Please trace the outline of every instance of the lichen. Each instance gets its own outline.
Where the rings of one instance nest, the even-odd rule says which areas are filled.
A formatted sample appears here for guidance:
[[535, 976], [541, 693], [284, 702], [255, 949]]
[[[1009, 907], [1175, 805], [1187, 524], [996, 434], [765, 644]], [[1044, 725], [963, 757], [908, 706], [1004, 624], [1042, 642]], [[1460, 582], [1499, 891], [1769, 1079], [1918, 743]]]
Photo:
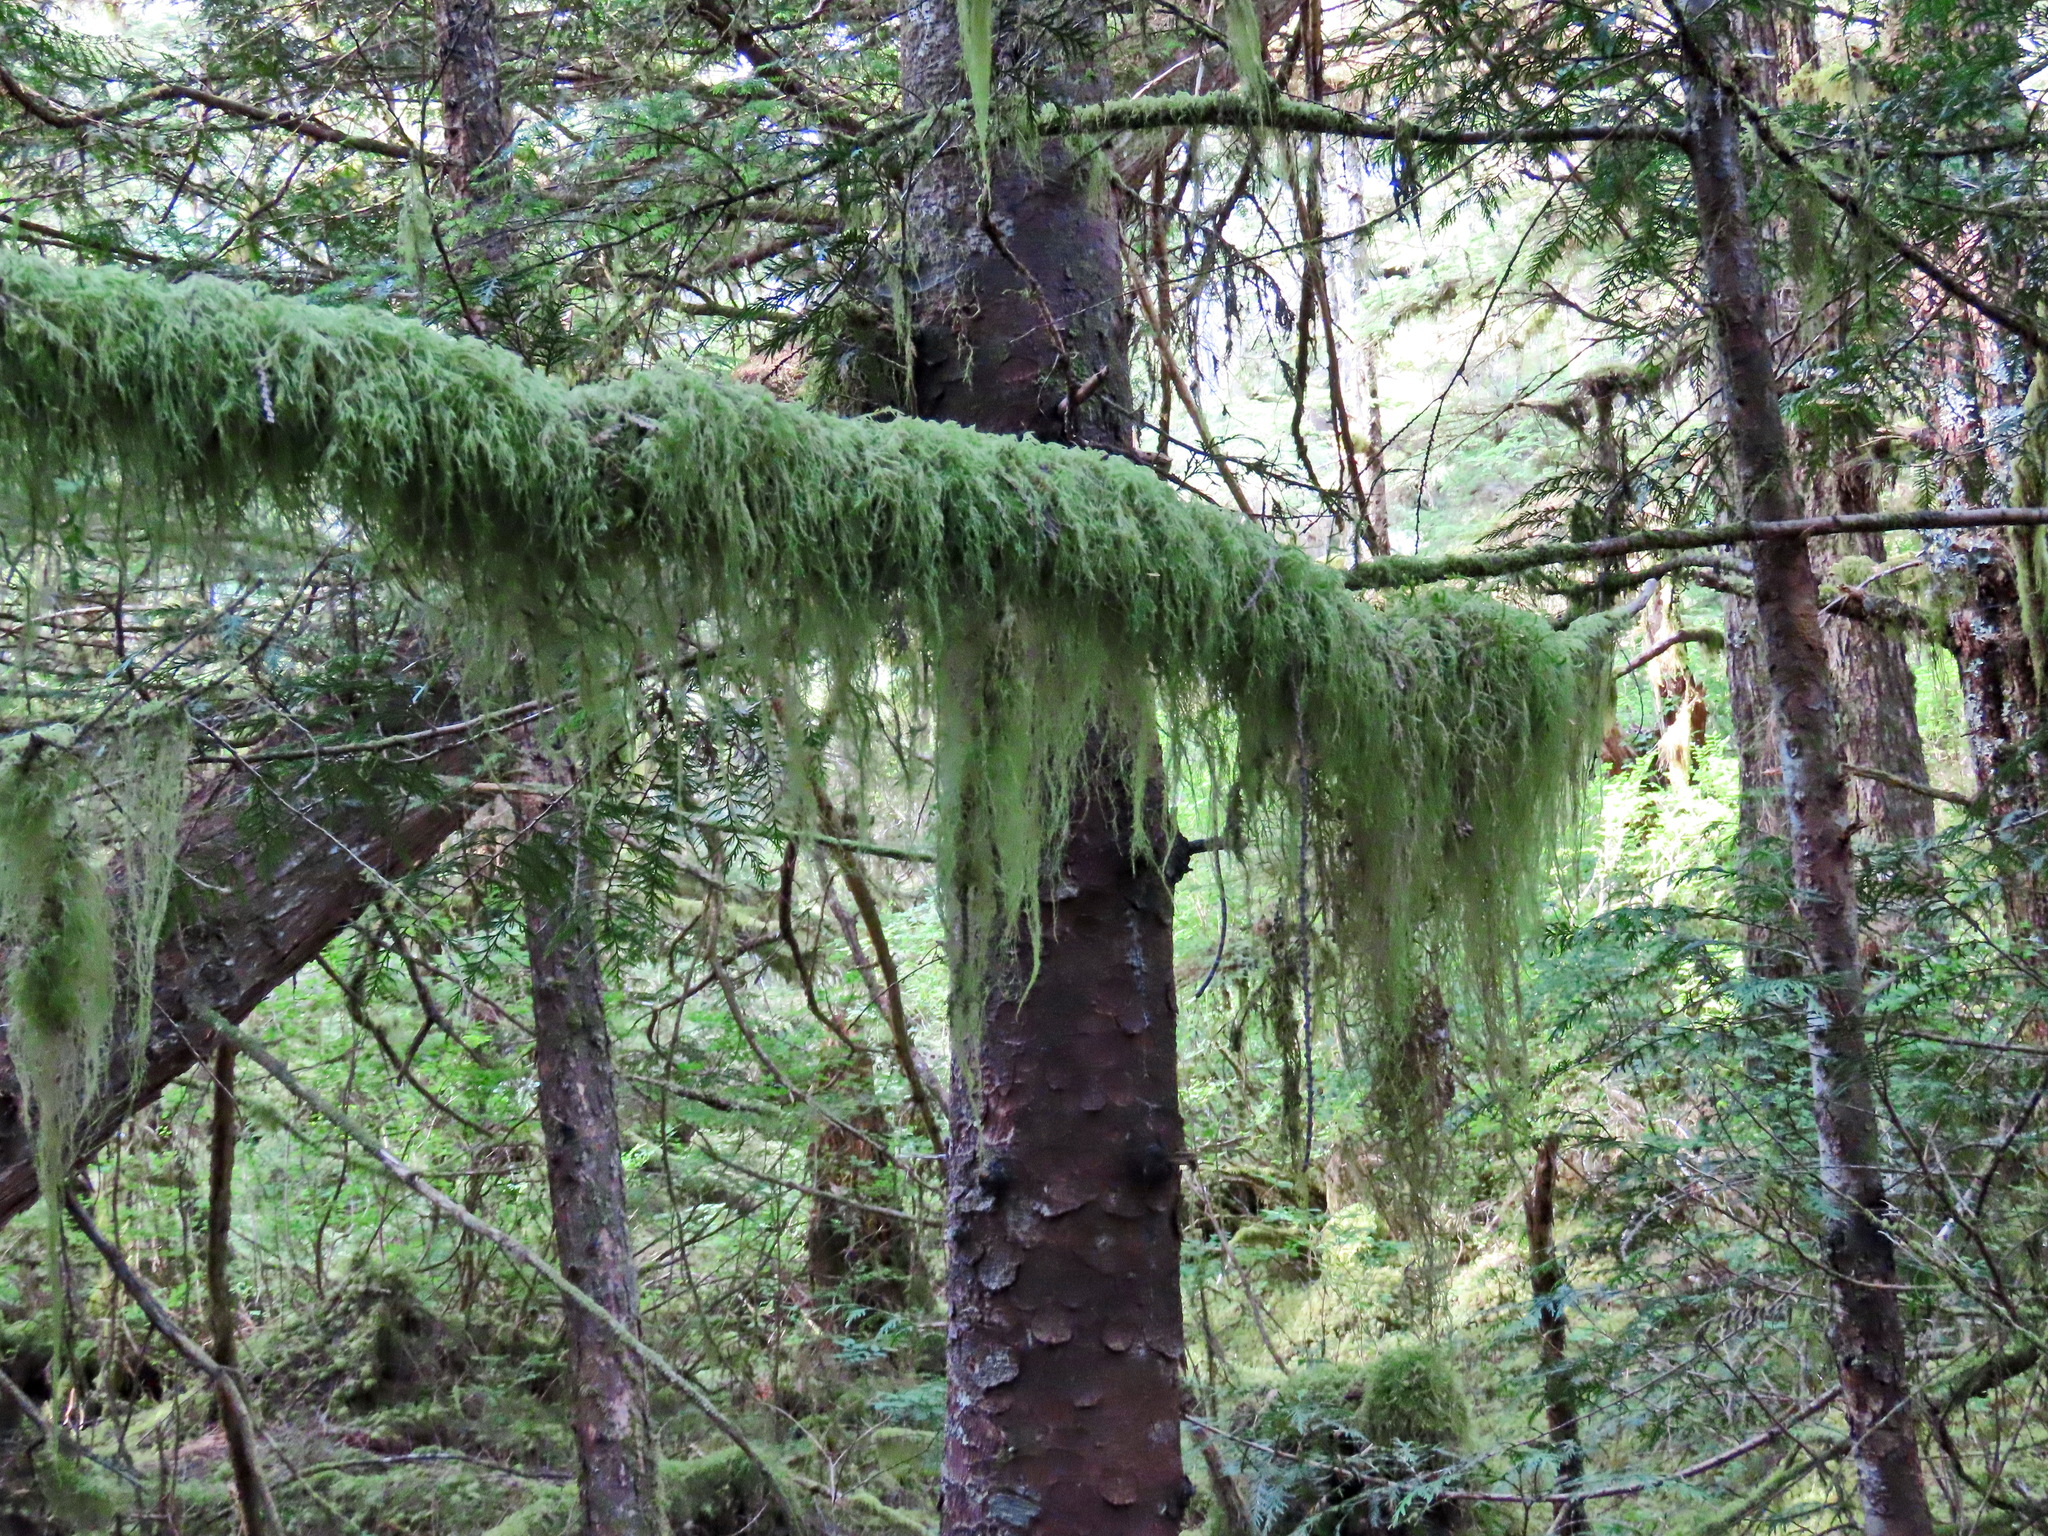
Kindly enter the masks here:
[[[248, 542], [352, 527], [382, 560], [447, 597], [478, 670], [514, 651], [582, 686], [596, 721], [658, 637], [718, 633], [727, 663], [794, 697], [805, 679], [850, 684], [881, 667], [922, 687], [940, 722], [939, 845], [964, 928], [994, 935], [1033, 910], [1041, 869], [1063, 835], [1082, 742], [1105, 722], [1135, 736], [1163, 717], [1177, 754], [1196, 755], [1229, 786], [1247, 835], [1289, 831], [1304, 759], [1313, 857], [1341, 957], [1378, 1013], [1401, 1018], [1417, 936], [1434, 931], [1484, 984], [1506, 963], [1549, 832], [1567, 807], [1600, 715], [1595, 676], [1612, 625], [1596, 618], [1556, 632], [1540, 614], [1457, 593], [1363, 600], [1334, 569], [1218, 507], [1183, 497], [1134, 462], [923, 421], [834, 418], [775, 401], [766, 392], [659, 367], [619, 382], [569, 388], [493, 348], [367, 308], [328, 309], [199, 278], [184, 283], [0, 257], [0, 484], [23, 537], [120, 515], [148, 529], [159, 551], [203, 565]], [[855, 706], [832, 721], [852, 740], [864, 729]], [[872, 689], [842, 685], [834, 698], [854, 706]]]

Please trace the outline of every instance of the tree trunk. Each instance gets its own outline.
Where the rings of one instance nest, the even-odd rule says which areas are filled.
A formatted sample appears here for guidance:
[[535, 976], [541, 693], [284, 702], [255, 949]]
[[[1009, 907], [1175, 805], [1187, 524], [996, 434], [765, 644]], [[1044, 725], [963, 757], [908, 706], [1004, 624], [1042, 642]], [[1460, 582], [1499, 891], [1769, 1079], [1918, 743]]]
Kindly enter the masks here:
[[[1987, 530], [1958, 536], [1934, 552], [1942, 568], [1963, 589], [1964, 599], [1949, 610], [1948, 621], [1957, 656], [1965, 732], [1978, 786], [1995, 832], [2036, 823], [2048, 805], [2048, 759], [2039, 740], [2044, 721], [2031, 650], [2021, 619], [2021, 601], [2013, 557], [2002, 533]], [[2008, 924], [2016, 934], [2031, 935], [2036, 943], [2048, 943], [2048, 877], [2023, 858], [2007, 860], [2002, 876]]]
[[[570, 868], [564, 890], [526, 893], [525, 912], [535, 1043], [535, 1070], [558, 1263], [567, 1277], [628, 1326], [638, 1328], [637, 1271], [628, 1229], [625, 1182], [600, 957], [595, 934], [596, 896], [594, 876], [573, 805], [561, 804], [541, 815], [532, 835], [560, 837]], [[614, 1336], [580, 1307], [565, 1308], [570, 1384], [570, 1420], [578, 1452], [582, 1536], [663, 1536], [654, 1436], [648, 1414], [644, 1367]]]
[[511, 134], [503, 101], [496, 0], [437, 0], [435, 13], [438, 53], [438, 83], [442, 110], [447, 179], [452, 190], [468, 199], [481, 195], [493, 179]]
[[[1568, 1330], [1565, 1271], [1555, 1245], [1555, 1191], [1559, 1138], [1552, 1134], [1540, 1144], [1535, 1171], [1525, 1202], [1525, 1219], [1529, 1249], [1530, 1279], [1538, 1336], [1547, 1437], [1557, 1457], [1556, 1491], [1561, 1494], [1576, 1492], [1583, 1484], [1585, 1467], [1575, 1386], [1567, 1359]], [[1551, 1536], [1585, 1536], [1590, 1529], [1584, 1502], [1575, 1498], [1558, 1506]]]
[[1161, 809], [1156, 774], [1142, 824], [1129, 792], [1129, 763], [1097, 760], [1092, 792], [1076, 800], [1058, 880], [1040, 906], [1044, 937], [1034, 977], [1025, 940], [993, 993], [973, 1066], [956, 1058], [949, 1160], [949, 1423], [943, 1473], [942, 1529], [950, 1536], [1015, 1536], [1025, 1530], [1065, 1536], [1171, 1536], [1192, 1491], [1181, 1468], [1178, 1364], [1182, 1353], [1177, 1205], [1183, 1141], [1176, 1092], [1176, 1006], [1172, 973], [1171, 893], [1160, 867]]
[[[1815, 988], [1809, 1023], [1815, 1114], [1827, 1211], [1824, 1240], [1833, 1301], [1832, 1334], [1868, 1536], [1931, 1536], [1932, 1526], [1918, 1454], [1892, 1243], [1864, 1021], [1849, 806], [1814, 575], [1805, 538], [1761, 539], [1753, 551], [1756, 610], [1780, 744], [1794, 876], [1794, 896]], [[1793, 462], [1775, 383], [1768, 295], [1741, 162], [1739, 104], [1719, 76], [1704, 32], [1689, 35], [1687, 97], [1692, 178], [1699, 211], [1707, 309], [1718, 347], [1730, 441], [1743, 514], [1759, 524], [1793, 519]], [[1693, 0], [1686, 12], [1693, 26], [1710, 25], [1709, 0]]]
[[[1927, 783], [1928, 773], [1917, 713], [1916, 685], [1903, 639], [1868, 622], [1831, 616], [1822, 625], [1841, 710], [1842, 745], [1848, 761], [1915, 783]], [[1930, 798], [1859, 776], [1849, 784], [1854, 822], [1878, 842], [1893, 843], [1929, 838], [1934, 833], [1934, 803]], [[1866, 456], [1836, 463], [1831, 478], [1838, 512], [1847, 514], [1877, 511], [1875, 472]], [[1885, 554], [1882, 534], [1846, 535], [1832, 541], [1836, 556], [1859, 555], [1883, 565]]]
[[[1045, 139], [1027, 154], [992, 140], [985, 215], [983, 174], [966, 127], [913, 180], [908, 206], [916, 259], [914, 396], [918, 415], [1006, 433], [1129, 453], [1129, 322], [1123, 290], [1119, 228], [1090, 156], [1076, 154], [1065, 138]], [[1029, 27], [1016, 7], [995, 5], [995, 90], [1028, 90], [1034, 98], [1082, 102], [1107, 95], [1107, 77], [1100, 70], [1042, 56], [1080, 47], [1076, 37], [1103, 37], [1102, 13], [1085, 0], [1034, 0]], [[904, 13], [901, 68], [907, 108], [920, 112], [966, 100], [955, 0], [914, 0]]]
[[[229, 1372], [238, 1365], [238, 1315], [230, 1283], [231, 1239], [234, 1167], [238, 1129], [238, 1109], [234, 1087], [236, 1050], [225, 1042], [215, 1051], [205, 1264], [209, 1341], [213, 1360]], [[236, 1503], [244, 1536], [269, 1536], [266, 1519], [268, 1500], [250, 1435], [231, 1433], [226, 1436]], [[230, 1424], [238, 1406], [227, 1389], [216, 1392], [223, 1424]]]
[[1751, 598], [1730, 593], [1724, 597], [1725, 662], [1729, 692], [1730, 726], [1738, 756], [1740, 797], [1738, 813], [1738, 841], [1745, 854], [1762, 841], [1782, 839], [1786, 833], [1783, 786], [1775, 723], [1771, 715], [1768, 677], [1765, 669], [1755, 601]]
[[[1043, 942], [1034, 958], [1026, 935], [988, 966], [992, 987], [977, 1039], [957, 1050], [949, 1153], [949, 1422], [942, 1479], [942, 1530], [949, 1536], [1171, 1534], [1192, 1491], [1181, 1466], [1178, 1366], [1182, 1351], [1177, 1208], [1183, 1141], [1178, 1110], [1170, 890], [1160, 870], [1162, 807], [1135, 805], [1129, 753], [1156, 749], [1102, 732], [1093, 743], [1068, 820], [1068, 848], [1040, 903]], [[1119, 453], [1129, 450], [1128, 329], [1117, 224], [1094, 166], [1061, 138], [1021, 151], [994, 143], [986, 191], [966, 133], [918, 174], [909, 204], [917, 248], [915, 396], [920, 414]], [[1040, 0], [1029, 18], [997, 5], [993, 56], [997, 90], [1074, 101], [1103, 95], [1101, 12], [1079, 0]], [[904, 16], [902, 72], [912, 111], [965, 99], [955, 0], [916, 0]]]

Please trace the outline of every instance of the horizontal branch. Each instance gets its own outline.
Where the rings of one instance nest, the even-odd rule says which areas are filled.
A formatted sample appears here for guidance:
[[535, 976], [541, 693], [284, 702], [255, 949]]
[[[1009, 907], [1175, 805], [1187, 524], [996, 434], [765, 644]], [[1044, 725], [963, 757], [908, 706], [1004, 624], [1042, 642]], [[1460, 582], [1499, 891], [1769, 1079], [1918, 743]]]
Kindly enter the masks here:
[[1719, 630], [1710, 628], [1680, 629], [1658, 641], [1614, 673], [1615, 681], [1628, 676], [1674, 648], [1695, 642], [1718, 650], [1726, 644], [1725, 635]]
[[223, 96], [200, 87], [175, 84], [156, 85], [102, 113], [70, 110], [24, 85], [0, 67], [0, 91], [32, 117], [51, 127], [70, 130], [107, 126], [132, 108], [158, 101], [182, 100], [268, 127], [276, 127], [314, 141], [361, 152], [438, 167], [447, 163], [442, 155], [407, 144], [345, 132], [308, 113], [277, 110]]
[[1259, 103], [1238, 90], [1124, 99], [1087, 105], [1049, 107], [1039, 115], [1038, 130], [1049, 136], [1205, 127], [1262, 128], [1353, 139], [1451, 146], [1553, 146], [1615, 142], [1652, 143], [1682, 148], [1686, 140], [1678, 130], [1663, 127], [1617, 124], [1579, 124], [1464, 130], [1432, 128], [1404, 120], [1375, 118], [1328, 105], [1284, 97]]
[[1656, 529], [1577, 543], [1542, 543], [1511, 549], [1436, 557], [1388, 556], [1354, 565], [1346, 575], [1353, 589], [1403, 588], [1451, 579], [1486, 579], [1510, 576], [1545, 567], [1601, 561], [1643, 552], [1687, 550], [1756, 542], [1774, 538], [1805, 538], [1852, 533], [2048, 525], [2048, 508], [1987, 507], [1942, 511], [1860, 514], [1798, 519], [1772, 523], [1735, 522], [1694, 529]]
[[220, 95], [196, 86], [163, 85], [144, 93], [142, 99], [181, 99], [261, 125], [285, 130], [311, 140], [340, 148], [439, 167], [447, 163], [445, 156], [412, 145], [345, 132], [308, 113], [275, 110]]
[[1571, 1489], [1539, 1495], [1496, 1494], [1470, 1491], [1450, 1491], [1443, 1495], [1450, 1500], [1522, 1505], [1561, 1504], [1634, 1496], [1675, 1482], [1689, 1480], [1723, 1468], [1786, 1436], [1792, 1428], [1830, 1406], [1840, 1395], [1840, 1386], [1829, 1389], [1797, 1411], [1736, 1445], [1667, 1474], [1654, 1474], [1595, 1489]]
[[1876, 768], [1844, 761], [1842, 765], [1844, 772], [1853, 777], [1860, 778], [1908, 793], [1974, 810], [1980, 807], [1980, 798], [1944, 788], [1904, 778]]
[[146, 265], [158, 264], [166, 260], [162, 255], [142, 250], [119, 242], [71, 233], [31, 220], [11, 215], [0, 215], [0, 233], [10, 233], [27, 240], [52, 243], [82, 253], [113, 256]]

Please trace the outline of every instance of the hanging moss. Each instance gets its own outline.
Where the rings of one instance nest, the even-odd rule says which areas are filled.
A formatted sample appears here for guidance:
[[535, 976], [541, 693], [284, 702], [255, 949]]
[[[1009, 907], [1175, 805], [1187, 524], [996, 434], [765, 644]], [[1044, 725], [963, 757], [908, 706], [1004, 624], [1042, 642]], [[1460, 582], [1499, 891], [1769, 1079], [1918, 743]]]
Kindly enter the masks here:
[[[2007, 535], [2013, 549], [2021, 622], [2031, 656], [2037, 689], [2048, 690], [2048, 573], [2048, 530], [2038, 526], [2008, 530]], [[2048, 496], [2048, 373], [2037, 356], [2033, 377], [2023, 401], [2020, 437], [2012, 459], [2011, 498], [2015, 506], [2039, 507]]]
[[154, 969], [156, 943], [174, 870], [174, 842], [185, 764], [184, 719], [156, 708], [78, 740], [65, 730], [25, 734], [0, 746], [0, 941], [14, 948], [8, 972], [9, 1045], [34, 1131], [38, 1181], [44, 1189], [60, 1187], [72, 1164], [83, 1110], [100, 1083], [117, 1044], [112, 1030], [118, 1007], [140, 1024]]
[[445, 592], [468, 626], [478, 667], [515, 649], [576, 679], [592, 699], [621, 684], [653, 638], [715, 624], [732, 654], [778, 688], [808, 674], [854, 680], [909, 639], [940, 719], [940, 850], [968, 932], [990, 939], [1032, 909], [1044, 858], [1061, 837], [1077, 758], [1091, 728], [1137, 734], [1163, 713], [1174, 741], [1234, 785], [1242, 823], [1254, 836], [1290, 821], [1304, 755], [1314, 853], [1342, 955], [1383, 1017], [1404, 1015], [1407, 963], [1419, 933], [1441, 933], [1482, 982], [1497, 976], [1516, 936], [1541, 852], [1579, 777], [1599, 713], [1595, 680], [1612, 625], [1597, 617], [1558, 633], [1539, 615], [1452, 592], [1374, 602], [1347, 593], [1342, 574], [1225, 510], [1183, 498], [1138, 465], [1101, 455], [921, 421], [832, 418], [777, 402], [765, 392], [663, 368], [607, 385], [567, 388], [492, 348], [366, 308], [326, 309], [200, 278], [181, 283], [0, 256], [0, 461], [15, 522], [50, 533], [113, 508], [199, 563], [248, 540], [351, 523], [382, 557]]
[[30, 735], [0, 768], [0, 931], [15, 949], [8, 975], [9, 1046], [35, 1133], [38, 1179], [45, 1190], [62, 1188], [76, 1144], [78, 1117], [104, 1070], [110, 1046], [115, 995], [113, 922], [101, 868], [72, 811], [81, 767], [65, 742]]

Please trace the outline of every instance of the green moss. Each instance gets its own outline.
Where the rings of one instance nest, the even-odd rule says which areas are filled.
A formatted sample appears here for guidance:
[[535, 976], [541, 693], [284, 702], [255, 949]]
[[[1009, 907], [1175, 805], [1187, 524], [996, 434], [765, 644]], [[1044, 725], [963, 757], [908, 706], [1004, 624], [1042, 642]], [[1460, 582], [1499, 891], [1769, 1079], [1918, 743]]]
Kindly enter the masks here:
[[1454, 1366], [1441, 1350], [1424, 1343], [1385, 1348], [1365, 1367], [1358, 1425], [1369, 1441], [1380, 1446], [1409, 1445], [1453, 1451], [1464, 1447], [1470, 1426], [1470, 1412]]
[[108, 1058], [114, 1002], [114, 955], [112, 913], [94, 851], [78, 825], [70, 803], [80, 787], [79, 760], [62, 743], [31, 736], [0, 767], [0, 920], [7, 942], [19, 946], [9, 968], [10, 1049], [35, 1126], [38, 1179], [45, 1188], [61, 1188], [70, 1167], [79, 1115]]
[[1061, 836], [1082, 743], [1096, 726], [1135, 739], [1163, 711], [1177, 745], [1230, 785], [1247, 832], [1287, 836], [1306, 758], [1313, 846], [1346, 976], [1382, 1017], [1401, 1018], [1416, 941], [1433, 933], [1489, 989], [1516, 938], [1547, 835], [1567, 806], [1599, 721], [1595, 671], [1612, 626], [1592, 619], [1559, 634], [1540, 615], [1453, 593], [1373, 602], [1348, 593], [1342, 575], [1224, 509], [1185, 499], [1133, 462], [929, 422], [838, 419], [777, 402], [764, 392], [661, 368], [612, 384], [569, 389], [494, 349], [365, 308], [324, 309], [204, 279], [179, 283], [0, 257], [0, 468], [15, 521], [30, 533], [120, 520], [192, 560], [291, 531], [329, 533], [338, 514], [399, 569], [446, 592], [467, 623], [475, 672], [516, 649], [583, 685], [597, 731], [650, 637], [718, 629], [732, 664], [793, 699], [805, 677], [837, 684], [835, 725], [858, 747], [875, 668], [919, 678], [940, 719], [939, 841], [966, 956], [960, 1017], [979, 1017], [974, 958], [1014, 931]]
[[938, 1525], [936, 1519], [885, 1504], [871, 1492], [857, 1490], [843, 1496], [834, 1506], [834, 1514], [841, 1527], [862, 1536], [936, 1536]]
[[578, 1523], [578, 1492], [572, 1484], [540, 1489], [515, 1511], [488, 1529], [483, 1536], [568, 1536]]
[[1390, 1536], [1394, 1533], [1442, 1533], [1455, 1528], [1464, 1517], [1458, 1504], [1433, 1499], [1427, 1486], [1453, 1468], [1469, 1431], [1469, 1411], [1453, 1367], [1443, 1353], [1430, 1345], [1389, 1345], [1364, 1366], [1324, 1363], [1302, 1368], [1270, 1391], [1253, 1418], [1251, 1439], [1277, 1453], [1254, 1458], [1248, 1469], [1255, 1509], [1267, 1511], [1263, 1529], [1323, 1533], [1327, 1536]]
[[[2034, 667], [2037, 687], [2048, 688], [2048, 599], [2048, 530], [2035, 527], [2007, 530], [2006, 538], [2013, 551], [2021, 619]], [[2011, 495], [2015, 506], [2032, 507], [2048, 504], [2048, 370], [2038, 361], [2023, 404], [2019, 440], [2012, 460]]]
[[772, 1504], [768, 1484], [760, 1469], [737, 1447], [727, 1446], [684, 1461], [665, 1461], [660, 1465], [663, 1500], [674, 1536], [727, 1536], [745, 1530], [774, 1536], [785, 1529], [780, 1510]]
[[33, 1464], [35, 1489], [48, 1530], [70, 1536], [111, 1530], [118, 1513], [126, 1504], [123, 1487], [113, 1475], [87, 1461], [47, 1447], [35, 1453]]
[[1254, 1439], [1294, 1455], [1325, 1461], [1338, 1461], [1358, 1453], [1366, 1444], [1358, 1422], [1365, 1391], [1365, 1372], [1358, 1366], [1324, 1362], [1300, 1368], [1274, 1389], [1258, 1412], [1253, 1428]]

